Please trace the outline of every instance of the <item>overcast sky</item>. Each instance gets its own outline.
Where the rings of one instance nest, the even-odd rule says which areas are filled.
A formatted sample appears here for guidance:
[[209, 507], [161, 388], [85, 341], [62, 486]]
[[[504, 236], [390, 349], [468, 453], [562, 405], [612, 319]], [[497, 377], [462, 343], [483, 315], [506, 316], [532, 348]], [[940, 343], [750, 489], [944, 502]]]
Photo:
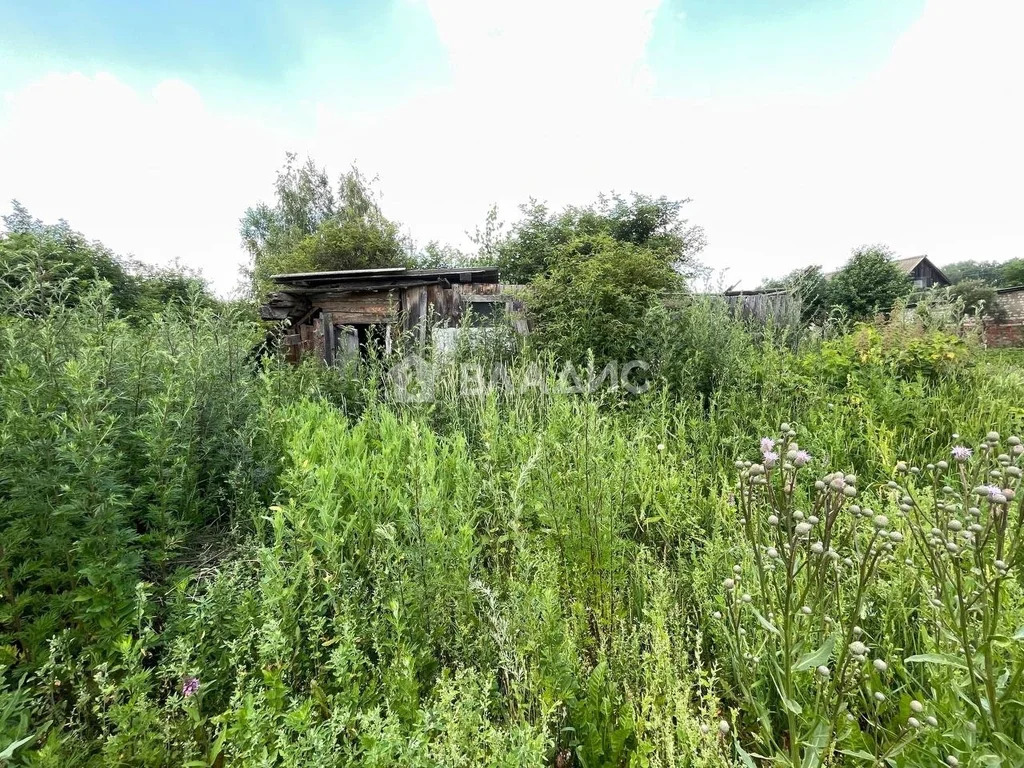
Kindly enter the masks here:
[[158, 264], [176, 258], [203, 271], [221, 294], [233, 289], [242, 260], [237, 221], [247, 206], [270, 198], [274, 175], [288, 150], [311, 156], [337, 174], [354, 162], [377, 177], [385, 211], [421, 243], [434, 239], [460, 245], [494, 202], [507, 221], [530, 195], [557, 205], [588, 202], [602, 190], [693, 198], [687, 216], [706, 230], [705, 263], [746, 287], [804, 264], [840, 265], [857, 244], [884, 242], [904, 256], [926, 253], [938, 262], [1024, 256], [1020, 223], [1024, 204], [1024, 2], [1003, 0], [381, 0], [353, 3], [296, 1], [139, 3], [134, 0], [8, 0], [0, 5], [0, 212], [15, 197], [45, 221], [61, 219], [118, 251]]

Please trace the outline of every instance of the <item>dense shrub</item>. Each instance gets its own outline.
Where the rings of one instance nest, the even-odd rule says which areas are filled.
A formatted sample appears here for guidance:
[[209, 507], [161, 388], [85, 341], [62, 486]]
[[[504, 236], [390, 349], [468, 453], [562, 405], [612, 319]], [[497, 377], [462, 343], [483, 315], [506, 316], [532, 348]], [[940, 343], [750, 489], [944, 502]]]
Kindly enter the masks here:
[[261, 390], [248, 351], [256, 337], [253, 327], [200, 306], [180, 306], [133, 326], [111, 309], [112, 294], [100, 289], [81, 295], [76, 304], [38, 303], [38, 286], [28, 281], [7, 298], [17, 310], [19, 297], [35, 308], [32, 312], [0, 316], [0, 497], [4, 512], [4, 533], [0, 553], [3, 581], [2, 664], [34, 669], [48, 660], [50, 639], [58, 635], [68, 652], [82, 653], [90, 665], [111, 659], [119, 642], [136, 623], [137, 582], [162, 581], [197, 547], [196, 531], [211, 526], [227, 527], [234, 509], [258, 498], [274, 479], [272, 466], [264, 463], [254, 437]]

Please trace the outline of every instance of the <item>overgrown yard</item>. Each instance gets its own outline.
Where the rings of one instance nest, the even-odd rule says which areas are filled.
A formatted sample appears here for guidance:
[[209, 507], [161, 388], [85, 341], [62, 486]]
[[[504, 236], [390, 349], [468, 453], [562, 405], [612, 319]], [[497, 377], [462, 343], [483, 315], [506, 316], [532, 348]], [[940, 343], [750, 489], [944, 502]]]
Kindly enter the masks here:
[[293, 369], [248, 358], [259, 329], [201, 307], [168, 310], [156, 321], [133, 325], [115, 317], [100, 296], [5, 317], [0, 338], [0, 502], [3, 508], [0, 751], [14, 765], [716, 766], [769, 765], [1015, 766], [1024, 764], [1024, 613], [1020, 483], [1024, 418], [1024, 367], [1020, 356], [985, 353], [958, 339], [918, 327], [866, 326], [827, 342], [804, 340], [797, 348], [717, 317], [713, 306], [693, 304], [675, 336], [677, 367], [646, 394], [565, 394], [538, 385], [457, 397], [454, 367], [429, 403], [398, 403], [365, 370], [355, 382], [309, 366]]

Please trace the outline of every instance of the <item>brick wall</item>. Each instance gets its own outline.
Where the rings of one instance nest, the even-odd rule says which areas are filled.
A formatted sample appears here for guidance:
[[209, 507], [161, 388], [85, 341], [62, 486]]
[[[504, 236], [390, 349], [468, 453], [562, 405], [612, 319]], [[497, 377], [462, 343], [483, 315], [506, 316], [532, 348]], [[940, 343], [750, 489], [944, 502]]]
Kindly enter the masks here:
[[1007, 316], [1003, 322], [997, 324], [986, 320], [984, 331], [985, 343], [991, 347], [1024, 347], [1024, 286], [999, 292], [998, 299]]

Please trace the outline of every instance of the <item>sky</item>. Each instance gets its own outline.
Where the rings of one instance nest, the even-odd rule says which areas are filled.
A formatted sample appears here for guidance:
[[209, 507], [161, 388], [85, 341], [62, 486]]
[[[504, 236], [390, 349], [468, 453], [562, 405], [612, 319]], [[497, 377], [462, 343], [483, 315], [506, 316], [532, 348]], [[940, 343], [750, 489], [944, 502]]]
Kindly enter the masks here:
[[806, 264], [839, 267], [857, 245], [883, 243], [902, 256], [927, 254], [940, 264], [963, 259], [1001, 260], [1024, 255], [1020, 221], [1024, 203], [1024, 3], [1014, 0], [370, 0], [355, 2], [204, 0], [0, 0], [0, 213], [16, 198], [43, 221], [68, 220], [73, 227], [121, 252], [157, 265], [175, 260], [201, 270], [220, 294], [229, 295], [246, 260], [237, 225], [247, 206], [271, 199], [275, 173], [291, 150], [339, 174], [354, 162], [377, 182], [384, 210], [420, 245], [432, 240], [462, 246], [493, 203], [508, 223], [531, 196], [557, 206], [590, 202], [601, 192], [637, 192], [689, 200], [685, 215], [705, 230], [708, 244], [701, 256], [721, 284], [748, 287]]

